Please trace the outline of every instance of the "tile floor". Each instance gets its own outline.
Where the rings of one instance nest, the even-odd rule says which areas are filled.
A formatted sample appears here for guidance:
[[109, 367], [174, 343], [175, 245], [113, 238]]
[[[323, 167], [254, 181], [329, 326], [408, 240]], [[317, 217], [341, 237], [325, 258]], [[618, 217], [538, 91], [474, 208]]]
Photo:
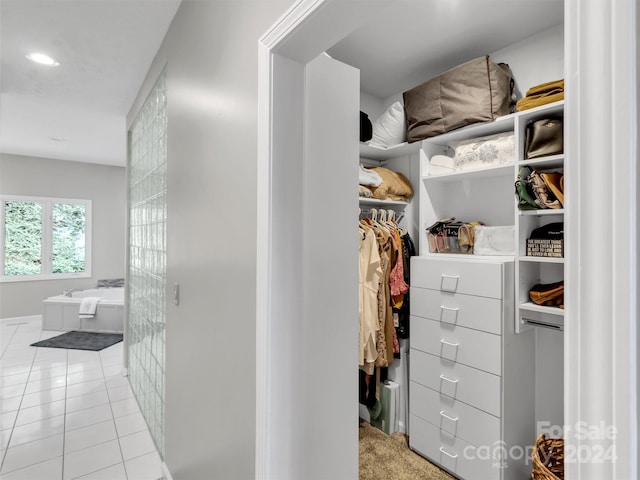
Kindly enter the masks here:
[[63, 332], [42, 331], [39, 317], [31, 318], [0, 320], [0, 480], [26, 479], [31, 480], [105, 479], [112, 480], [156, 480], [162, 478], [161, 461], [127, 380], [122, 374], [123, 342], [97, 352], [34, 347], [29, 345], [42, 339], [58, 335]]

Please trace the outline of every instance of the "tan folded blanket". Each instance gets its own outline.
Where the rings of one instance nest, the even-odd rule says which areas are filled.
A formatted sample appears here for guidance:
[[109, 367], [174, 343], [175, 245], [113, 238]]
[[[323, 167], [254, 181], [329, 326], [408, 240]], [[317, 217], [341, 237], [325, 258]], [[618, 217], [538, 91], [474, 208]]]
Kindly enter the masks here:
[[561, 79], [537, 85], [531, 88], [526, 92], [526, 96], [519, 100], [516, 105], [516, 109], [520, 111], [559, 101], [564, 99], [564, 80]]
[[409, 199], [413, 196], [413, 189], [410, 182], [402, 173], [393, 171], [383, 167], [373, 167], [372, 170], [376, 171], [381, 177], [383, 181], [378, 187], [370, 186], [367, 187], [372, 191], [374, 198], [384, 200], [400, 200], [405, 201]]

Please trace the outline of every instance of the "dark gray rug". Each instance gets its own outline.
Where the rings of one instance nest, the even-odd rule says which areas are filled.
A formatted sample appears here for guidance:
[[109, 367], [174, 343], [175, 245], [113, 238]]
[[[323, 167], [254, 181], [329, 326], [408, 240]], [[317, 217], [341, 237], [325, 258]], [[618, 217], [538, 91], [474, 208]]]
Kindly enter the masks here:
[[123, 334], [104, 333], [77, 331], [71, 331], [60, 335], [31, 344], [31, 346], [40, 347], [60, 348], [84, 350], [99, 351], [115, 344], [123, 340]]

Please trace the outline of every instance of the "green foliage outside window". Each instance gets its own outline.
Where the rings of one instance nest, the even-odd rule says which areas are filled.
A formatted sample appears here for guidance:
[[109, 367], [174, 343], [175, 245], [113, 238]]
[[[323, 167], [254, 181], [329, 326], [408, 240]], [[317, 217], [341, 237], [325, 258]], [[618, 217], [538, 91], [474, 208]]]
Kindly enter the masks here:
[[53, 227], [52, 244], [53, 248], [52, 263], [52, 269], [53, 273], [63, 273], [80, 272], [84, 271], [85, 265], [85, 245], [84, 241], [85, 227], [85, 208], [83, 205], [65, 204], [55, 204], [53, 207]]
[[[42, 215], [43, 211], [43, 204], [35, 202], [6, 201], [5, 206], [5, 243], [4, 247], [5, 261], [4, 275], [8, 276], [27, 275], [37, 275], [43, 273], [43, 253], [42, 249], [43, 229]], [[51, 260], [52, 268], [50, 273], [72, 273], [85, 271], [85, 240], [86, 206], [77, 204], [51, 204]]]
[[42, 273], [42, 266], [41, 262], [42, 252], [41, 244], [42, 234], [42, 204], [27, 202], [5, 202], [5, 275], [29, 275]]

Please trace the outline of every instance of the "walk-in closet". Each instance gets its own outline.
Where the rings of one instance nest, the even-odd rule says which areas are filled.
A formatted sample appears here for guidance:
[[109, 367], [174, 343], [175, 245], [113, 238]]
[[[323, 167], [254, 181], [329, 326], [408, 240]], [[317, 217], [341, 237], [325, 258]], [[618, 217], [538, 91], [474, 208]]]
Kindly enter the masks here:
[[[548, 209], [522, 209], [516, 194], [516, 182], [523, 167], [564, 176], [571, 189], [569, 151], [527, 158], [527, 134], [530, 124], [547, 118], [567, 122], [565, 97], [530, 108], [516, 109], [515, 104], [537, 85], [564, 80], [567, 72], [565, 1], [436, 1], [358, 2], [310, 4], [299, 14], [317, 19], [312, 25], [299, 24], [280, 45], [277, 27], [262, 40], [265, 45], [279, 45], [271, 59], [270, 112], [273, 130], [262, 133], [263, 146], [271, 148], [271, 183], [274, 187], [271, 235], [272, 253], [287, 244], [293, 263], [273, 268], [262, 280], [276, 279], [279, 286], [301, 295], [288, 304], [275, 292], [259, 338], [288, 325], [286, 316], [292, 312], [304, 319], [286, 341], [304, 340], [281, 351], [265, 371], [282, 378], [304, 371], [322, 370], [325, 381], [306, 375], [300, 391], [287, 391], [288, 406], [301, 414], [301, 432], [341, 431], [331, 443], [277, 427], [277, 420], [265, 419], [266, 429], [311, 461], [308, 465], [288, 464], [280, 452], [266, 447], [265, 469], [287, 477], [328, 478], [337, 471], [357, 479], [356, 416], [368, 420], [373, 404], [363, 405], [357, 370], [358, 247], [355, 218], [389, 216], [415, 241], [416, 252], [410, 263], [408, 338], [399, 339], [399, 353], [383, 376], [397, 386], [394, 430], [407, 434], [412, 450], [459, 479], [531, 479], [532, 451], [540, 434], [561, 438], [566, 424], [565, 308], [563, 300], [538, 305], [529, 296], [536, 286], [564, 282], [569, 244], [558, 255], [534, 255], [527, 240], [541, 227], [563, 224], [571, 203]], [[514, 105], [509, 113], [416, 141], [372, 145], [372, 141], [359, 142], [358, 110], [367, 114], [373, 125], [390, 117], [406, 91], [453, 68], [486, 55], [494, 62], [508, 64], [514, 82]], [[511, 248], [497, 247], [476, 255], [439, 247], [428, 228], [445, 219], [509, 231]], [[462, 144], [497, 135], [508, 135], [513, 145], [509, 158], [496, 164], [444, 170], [432, 159], [451, 154]], [[399, 173], [410, 182], [413, 194], [404, 198], [357, 195], [358, 171], [383, 169]], [[302, 221], [294, 229], [278, 207], [299, 195], [304, 199], [292, 211]], [[316, 463], [312, 452], [316, 447], [341, 460], [329, 466]], [[332, 18], [332, 31], [316, 38], [301, 32], [317, 31]], [[323, 264], [316, 252], [323, 250], [337, 254], [332, 265]], [[310, 405], [321, 406], [322, 414], [307, 415]], [[274, 418], [287, 418], [284, 408], [276, 408]], [[301, 179], [300, 183], [285, 186], [285, 179]], [[324, 211], [331, 224], [318, 222]], [[297, 278], [305, 278], [305, 285], [297, 286]]]

